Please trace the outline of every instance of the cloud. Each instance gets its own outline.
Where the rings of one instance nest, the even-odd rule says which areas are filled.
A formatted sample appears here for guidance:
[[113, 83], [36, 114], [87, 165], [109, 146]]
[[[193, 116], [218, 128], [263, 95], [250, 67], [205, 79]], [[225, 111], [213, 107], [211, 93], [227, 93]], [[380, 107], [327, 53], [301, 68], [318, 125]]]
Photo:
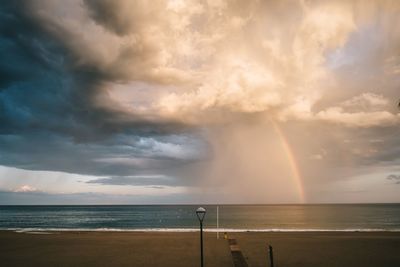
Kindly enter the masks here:
[[[178, 181], [177, 181], [171, 177], [168, 177], [164, 175], [144, 175], [140, 176], [130, 176], [116, 177], [100, 178], [92, 180], [85, 182], [91, 184], [114, 185], [121, 185], [142, 186], [144, 185], [149, 186], [161, 186], [159, 185], [168, 186], [176, 186]], [[178, 183], [181, 185], [183, 183]]]
[[395, 125], [400, 121], [400, 117], [391, 113], [386, 111], [366, 112], [352, 112], [354, 113], [345, 112], [342, 108], [338, 107], [332, 107], [318, 113], [316, 117], [321, 120], [324, 121], [339, 123], [343, 124], [347, 126], [358, 127], [367, 127], [380, 126]]
[[[255, 3], [240, 7], [227, 3], [218, 7], [201, 3], [166, 3], [160, 0], [154, 3], [123, 1], [87, 1], [81, 4], [77, 1], [56, 4], [50, 1], [38, 1], [26, 6], [21, 5], [11, 10], [21, 22], [35, 24], [35, 32], [26, 32], [32, 37], [40, 34], [43, 40], [39, 41], [46, 57], [63, 55], [63, 61], [53, 61], [62, 70], [67, 68], [71, 84], [66, 90], [76, 87], [70, 104], [87, 107], [81, 112], [67, 105], [67, 110], [73, 119], [79, 116], [97, 130], [92, 132], [118, 131], [121, 127], [158, 128], [166, 129], [174, 122], [176, 127], [225, 120], [224, 113], [251, 113], [267, 112], [277, 120], [308, 120], [313, 119], [361, 127], [370, 127], [397, 122], [397, 115], [387, 105], [387, 96], [370, 92], [343, 101], [342, 106], [352, 106], [352, 112], [341, 111], [334, 105], [315, 111], [319, 101], [324, 101], [324, 87], [334, 86], [344, 64], [339, 64], [346, 53], [348, 59], [354, 57], [353, 48], [365, 43], [362, 38], [382, 30], [378, 24], [382, 16], [369, 11], [364, 15], [376, 20], [366, 36], [355, 37], [365, 28], [362, 14], [354, 13], [358, 3], [336, 3], [296, 4], [285, 2], [280, 5], [269, 3]], [[299, 19], [284, 21], [271, 13], [265, 14], [264, 4], [275, 13], [291, 14]], [[365, 115], [374, 117], [373, 122], [352, 123]], [[264, 24], [274, 25], [274, 32], [262, 31]], [[375, 52], [369, 58], [379, 57], [380, 51], [372, 48], [365, 53]], [[364, 78], [360, 77], [353, 77], [353, 84]], [[47, 43], [51, 43], [54, 51], [45, 48]], [[336, 62], [333, 69], [329, 67], [330, 60]], [[395, 44], [398, 40], [397, 36], [390, 36]], [[118, 89], [122, 83], [126, 90]], [[356, 108], [363, 104], [363, 111]], [[360, 53], [360, 59], [368, 56]], [[141, 92], [141, 88], [145, 88], [147, 93]], [[80, 134], [86, 134], [82, 128]], [[105, 125], [99, 130], [98, 125]], [[254, 42], [243, 42], [248, 39]], [[290, 3], [291, 9], [286, 8]]]
[[21, 135], [0, 135], [0, 145], [2, 149], [0, 160], [3, 165], [12, 166], [24, 169], [37, 170], [63, 171], [63, 172], [102, 176], [107, 175], [120, 175], [151, 174], [158, 171], [173, 172], [180, 166], [187, 165], [207, 157], [207, 145], [193, 136], [177, 135], [167, 136], [143, 137], [135, 135], [120, 134], [98, 141], [93, 140], [89, 143], [76, 143], [68, 137], [46, 133], [38, 134], [28, 133]]
[[[400, 5], [387, 0], [365, 4], [354, 1], [307, 2], [301, 1], [208, 2], [188, 1], [95, 1], [87, 0], [58, 1], [37, 0], [2, 3], [0, 7], [0, 93], [0, 164], [30, 170], [49, 170], [99, 176], [83, 186], [146, 183], [140, 177], [159, 175], [174, 178], [170, 181], [154, 178], [147, 180], [149, 186], [200, 185], [221, 185], [225, 182], [238, 190], [247, 185], [256, 189], [263, 188], [272, 177], [287, 177], [279, 181], [281, 188], [290, 188], [289, 173], [281, 173], [287, 168], [285, 155], [275, 156], [282, 161], [271, 165], [277, 159], [264, 155], [271, 150], [280, 155], [282, 139], [293, 149], [292, 155], [298, 159], [300, 171], [311, 180], [343, 179], [374, 166], [396, 166], [400, 155], [397, 143], [399, 116], [397, 107], [400, 31], [392, 25], [399, 25]], [[274, 133], [273, 123], [282, 128], [281, 137]], [[368, 142], [378, 139], [384, 142]]]
[[[297, 4], [291, 9], [294, 16], [298, 16], [300, 21], [289, 20], [284, 23], [277, 16], [262, 14], [266, 10], [259, 5], [266, 5], [276, 13], [287, 13], [286, 3], [279, 5], [271, 3], [261, 3], [238, 7], [229, 3], [217, 7], [203, 3], [167, 4], [162, 1], [149, 5], [145, 2], [115, 1], [91, 1], [63, 3], [55, 3], [51, 1], [39, 1], [24, 5], [7, 5], [4, 12], [13, 14], [16, 20], [4, 19], [10, 29], [17, 25], [34, 25], [23, 32], [21, 40], [10, 34], [7, 39], [16, 44], [22, 42], [27, 51], [40, 55], [35, 61], [50, 66], [44, 71], [65, 87], [57, 90], [48, 89], [49, 96], [62, 94], [63, 102], [48, 106], [47, 111], [69, 114], [69, 120], [75, 123], [62, 128], [54, 122], [49, 125], [41, 125], [64, 132], [69, 131], [77, 139], [93, 139], [92, 135], [106, 135], [127, 127], [134, 127], [139, 131], [151, 128], [161, 132], [201, 124], [205, 121], [225, 120], [225, 113], [249, 113], [268, 112], [277, 119], [290, 120], [306, 120], [315, 119], [355, 126], [368, 127], [397, 122], [397, 116], [389, 109], [344, 112], [332, 106], [313, 113], [317, 103], [325, 97], [320, 86], [333, 84], [337, 74], [326, 66], [326, 56], [350, 49], [348, 44], [359, 45], [352, 37], [362, 25], [356, 14], [351, 13], [356, 3]], [[354, 101], [379, 101], [374, 104], [386, 101], [384, 96], [373, 93], [367, 93], [343, 102], [343, 106]], [[28, 103], [27, 109], [18, 113], [26, 120], [31, 120], [29, 111], [39, 115], [33, 104]], [[374, 117], [372, 123], [351, 123], [365, 114]], [[275, 26], [276, 31], [262, 34], [258, 32], [265, 23]], [[6, 98], [14, 107], [19, 104], [9, 88]], [[8, 80], [18, 72], [6, 66]], [[263, 36], [253, 42], [238, 41], [256, 37]], [[9, 55], [20, 54], [17, 45]], [[58, 69], [58, 77], [51, 74], [50, 69]], [[44, 81], [38, 81], [33, 87], [43, 87]], [[234, 49], [225, 49], [235, 43]], [[228, 23], [232, 19], [241, 23]], [[16, 80], [20, 81], [23, 77], [22, 73]], [[53, 122], [47, 118], [39, 121]], [[122, 84], [127, 90], [119, 90]]]
[[29, 185], [23, 185], [18, 188], [13, 191], [15, 192], [34, 192], [39, 191], [36, 188]]
[[379, 95], [372, 93], [368, 93], [368, 92], [352, 98], [343, 102], [342, 105], [343, 106], [351, 108], [353, 107], [366, 109], [370, 109], [374, 107], [384, 107], [388, 105], [390, 101], [381, 95]]
[[383, 126], [394, 125], [400, 122], [400, 115], [387, 111], [390, 110], [390, 100], [380, 95], [367, 92], [344, 101], [337, 106], [327, 108], [327, 109], [320, 111], [315, 115], [316, 119], [343, 124], [347, 126], [356, 127], [366, 127]]
[[[163, 204], [167, 203], [171, 204], [182, 203], [186, 203], [182, 200], [191, 199], [191, 196], [186, 195], [183, 193], [175, 193], [167, 195], [161, 193], [160, 195], [154, 195], [149, 196], [144, 194], [138, 194], [134, 195], [130, 194], [116, 194], [94, 193], [56, 193], [58, 194], [42, 192], [20, 192], [0, 191], [0, 202], [4, 205], [47, 205], [50, 203], [53, 205], [97, 205], [102, 204], [106, 205], [131, 204]], [[163, 188], [158, 188], [156, 192], [161, 192]]]
[[[111, 104], [104, 106], [99, 106], [107, 85], [126, 80], [125, 68], [117, 70], [112, 62], [118, 61], [118, 67], [122, 64], [121, 59], [138, 62], [144, 62], [141, 57], [147, 56], [144, 50], [130, 53], [128, 49], [137, 49], [130, 44], [111, 33], [104, 32], [102, 27], [90, 21], [84, 6], [77, 1], [66, 3], [47, 1], [38, 1], [29, 3], [19, 2], [2, 4], [0, 8], [1, 32], [0, 42], [2, 62], [0, 66], [0, 143], [1, 149], [0, 164], [33, 170], [49, 170], [92, 175], [131, 175], [151, 172], [161, 169], [168, 171], [204, 157], [206, 150], [200, 135], [194, 132], [193, 128], [176, 121], [161, 120], [144, 115], [129, 114], [120, 108], [113, 108]], [[146, 72], [150, 67], [141, 65], [137, 68]], [[89, 39], [83, 37], [91, 35]]]
[[164, 1], [155, 1], [151, 4], [145, 1], [134, 1], [136, 2], [128, 1], [100, 1], [85, 0], [84, 3], [88, 8], [88, 12], [91, 18], [99, 24], [106, 28], [108, 30], [121, 36], [138, 33], [146, 30], [145, 27], [150, 24], [157, 24], [163, 20], [159, 13], [166, 9], [167, 5]]
[[[228, 4], [224, 11], [228, 14], [233, 13], [246, 21], [239, 30], [231, 28], [229, 22], [217, 27], [209, 25], [212, 33], [206, 32], [207, 36], [222, 35], [223, 37], [210, 44], [215, 48], [214, 59], [209, 62], [206, 71], [201, 70], [199, 86], [186, 92], [180, 93], [172, 92], [160, 100], [160, 109], [169, 116], [180, 116], [187, 120], [199, 120], [198, 111], [206, 114], [221, 111], [244, 113], [270, 112], [278, 117], [301, 119], [303, 116], [297, 116], [298, 99], [304, 99], [303, 103], [307, 104], [302, 109], [310, 110], [315, 103], [321, 96], [319, 92], [320, 83], [328, 78], [328, 74], [323, 65], [324, 61], [324, 54], [333, 49], [339, 49], [345, 42], [348, 36], [355, 28], [352, 16], [343, 6], [326, 4], [313, 7], [307, 6], [292, 6], [292, 14], [298, 17], [300, 21], [289, 21], [284, 23], [277, 17], [270, 14], [265, 19], [260, 10], [266, 10], [256, 5], [252, 5], [238, 14]], [[270, 3], [268, 7], [276, 13], [284, 12], [287, 2], [280, 7]], [[264, 23], [276, 29], [272, 32], [267, 31], [259, 32], [253, 29], [262, 29]], [[236, 42], [241, 42], [237, 49], [226, 49]], [[252, 39], [253, 42], [237, 41]], [[219, 119], [218, 115], [210, 118]], [[263, 36], [258, 39], [254, 36]], [[214, 22], [211, 18], [210, 25]]]
[[392, 175], [387, 176], [387, 179], [392, 181], [396, 184], [400, 184], [400, 175], [390, 174]]

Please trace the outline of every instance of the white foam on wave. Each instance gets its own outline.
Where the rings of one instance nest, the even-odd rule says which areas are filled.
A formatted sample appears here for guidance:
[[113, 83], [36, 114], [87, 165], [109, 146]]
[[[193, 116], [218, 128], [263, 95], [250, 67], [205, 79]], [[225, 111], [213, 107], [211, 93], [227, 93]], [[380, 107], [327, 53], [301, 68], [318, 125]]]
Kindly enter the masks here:
[[[197, 228], [152, 228], [132, 229], [110, 228], [45, 228], [0, 228], [2, 230], [14, 231], [18, 233], [41, 234], [50, 234], [56, 232], [197, 232], [200, 230]], [[248, 229], [222, 228], [218, 229], [214, 228], [203, 229], [206, 232], [261, 232], [400, 232], [400, 229], [381, 229], [377, 228], [369, 229], [282, 229], [278, 228], [258, 229]]]

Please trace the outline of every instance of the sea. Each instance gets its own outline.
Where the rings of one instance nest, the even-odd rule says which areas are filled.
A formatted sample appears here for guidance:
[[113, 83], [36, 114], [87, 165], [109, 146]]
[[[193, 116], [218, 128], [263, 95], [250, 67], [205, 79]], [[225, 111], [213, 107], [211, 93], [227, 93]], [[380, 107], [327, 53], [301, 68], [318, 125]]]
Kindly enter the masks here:
[[[205, 231], [216, 232], [243, 232], [328, 231], [391, 231], [396, 232], [400, 231], [400, 204], [323, 204], [319, 205], [205, 205], [206, 213], [203, 223]], [[20, 232], [49, 231], [159, 231], [182, 232], [199, 231], [199, 222], [195, 212], [199, 206], [195, 205], [109, 205], [75, 206], [0, 206], [0, 230], [11, 230]]]

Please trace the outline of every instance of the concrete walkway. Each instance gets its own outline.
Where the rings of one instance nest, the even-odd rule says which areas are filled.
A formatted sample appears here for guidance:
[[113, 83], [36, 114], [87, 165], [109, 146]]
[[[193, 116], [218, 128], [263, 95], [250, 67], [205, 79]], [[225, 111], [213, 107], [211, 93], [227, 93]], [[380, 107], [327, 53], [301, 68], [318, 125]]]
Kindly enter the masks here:
[[228, 238], [228, 242], [230, 249], [233, 261], [235, 267], [248, 267], [248, 265], [245, 259], [239, 246], [237, 243], [236, 239], [232, 238]]

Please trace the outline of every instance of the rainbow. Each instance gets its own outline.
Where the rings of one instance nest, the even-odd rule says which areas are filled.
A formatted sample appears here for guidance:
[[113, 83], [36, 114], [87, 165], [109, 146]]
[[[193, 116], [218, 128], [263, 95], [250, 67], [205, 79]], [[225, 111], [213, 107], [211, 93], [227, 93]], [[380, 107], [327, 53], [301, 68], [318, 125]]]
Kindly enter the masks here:
[[292, 175], [293, 180], [299, 195], [300, 202], [302, 203], [306, 202], [305, 192], [303, 187], [301, 175], [297, 162], [295, 158], [292, 150], [288, 141], [286, 137], [277, 123], [271, 119], [272, 120], [270, 120], [274, 130], [278, 136], [283, 150], [284, 150], [285, 154], [287, 158]]

